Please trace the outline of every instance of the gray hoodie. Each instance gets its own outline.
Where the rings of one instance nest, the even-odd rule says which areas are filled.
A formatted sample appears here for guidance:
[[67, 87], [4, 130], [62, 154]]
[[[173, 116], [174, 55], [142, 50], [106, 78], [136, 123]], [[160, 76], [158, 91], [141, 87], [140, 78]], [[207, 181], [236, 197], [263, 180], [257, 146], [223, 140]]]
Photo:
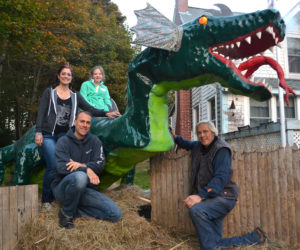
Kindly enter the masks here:
[[[79, 167], [76, 171], [81, 171], [86, 172], [87, 168], [92, 169], [98, 176], [104, 168], [105, 161], [105, 157], [101, 141], [94, 135], [89, 132], [83, 140], [79, 140], [74, 134], [74, 127], [69, 129], [66, 135], [61, 137], [56, 143], [55, 154], [55, 167], [56, 165], [55, 174], [55, 178], [51, 185], [52, 191], [65, 176], [71, 173], [67, 168], [66, 164], [72, 159], [72, 160], [77, 162], [86, 164], [88, 167]], [[88, 186], [94, 188], [98, 187], [90, 183]]]

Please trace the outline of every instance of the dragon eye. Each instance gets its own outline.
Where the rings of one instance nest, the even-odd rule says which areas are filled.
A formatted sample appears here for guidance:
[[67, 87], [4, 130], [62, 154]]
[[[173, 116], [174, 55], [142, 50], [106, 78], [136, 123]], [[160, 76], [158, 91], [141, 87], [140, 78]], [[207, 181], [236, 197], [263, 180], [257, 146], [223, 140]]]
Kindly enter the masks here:
[[203, 16], [199, 18], [199, 24], [204, 25], [206, 25], [208, 20], [206, 16]]

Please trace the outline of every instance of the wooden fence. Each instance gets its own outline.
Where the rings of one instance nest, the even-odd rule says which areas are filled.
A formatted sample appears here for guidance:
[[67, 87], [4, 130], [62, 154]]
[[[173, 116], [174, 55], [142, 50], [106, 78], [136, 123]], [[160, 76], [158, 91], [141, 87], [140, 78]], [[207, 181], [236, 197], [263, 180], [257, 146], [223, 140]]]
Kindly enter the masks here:
[[17, 241], [20, 230], [22, 225], [25, 220], [37, 216], [38, 212], [38, 185], [27, 185], [25, 186], [20, 186], [0, 187], [0, 250], [6, 250], [13, 249]]
[[[223, 235], [226, 237], [246, 233], [253, 230], [257, 225], [266, 231], [271, 240], [279, 240], [293, 246], [300, 246], [300, 150], [297, 146], [284, 148], [274, 149], [276, 148], [250, 149], [246, 148], [237, 150], [233, 149], [232, 164], [234, 171], [233, 179], [238, 185], [240, 189], [239, 199], [236, 206], [224, 220], [223, 225], [224, 229]], [[186, 151], [181, 150], [176, 153], [173, 151], [159, 154], [152, 158], [150, 162], [151, 166], [151, 188], [152, 220], [159, 224], [168, 227], [174, 227], [179, 230], [187, 232], [196, 232], [189, 218], [188, 211], [183, 204], [183, 199], [188, 196], [190, 187], [189, 183], [189, 172], [190, 154]]]

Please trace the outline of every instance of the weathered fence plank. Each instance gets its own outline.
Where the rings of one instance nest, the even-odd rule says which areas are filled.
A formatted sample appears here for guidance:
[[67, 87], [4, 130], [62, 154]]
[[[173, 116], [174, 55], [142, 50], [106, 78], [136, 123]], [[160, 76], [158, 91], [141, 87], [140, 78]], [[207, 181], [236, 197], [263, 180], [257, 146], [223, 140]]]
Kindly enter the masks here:
[[296, 214], [295, 219], [296, 223], [297, 241], [298, 244], [300, 244], [300, 155], [299, 150], [296, 145], [294, 145], [292, 150], [293, 152], [293, 157], [292, 155], [293, 163], [293, 172], [294, 180], [295, 200], [295, 210]]
[[[265, 230], [271, 240], [281, 240], [291, 245], [300, 246], [300, 150], [296, 147], [275, 149], [275, 147], [270, 148], [246, 149], [240, 147], [236, 150], [233, 149], [232, 158], [232, 166], [234, 170], [233, 180], [237, 183], [240, 189], [240, 195], [236, 206], [223, 221], [224, 228], [223, 233], [226, 237], [235, 235], [237, 232], [244, 233], [251, 231], [254, 227], [259, 226]], [[188, 214], [188, 209], [183, 206], [183, 199], [190, 194], [190, 154], [185, 151], [179, 150], [177, 153], [173, 151], [157, 155], [151, 159], [151, 190], [152, 220], [160, 224], [169, 227], [173, 227], [190, 233], [195, 231]]]
[[273, 161], [271, 151], [269, 147], [267, 146], [265, 150], [266, 154], [266, 163], [268, 167], [267, 166], [266, 177], [266, 188], [267, 186], [266, 193], [267, 207], [266, 216], [268, 219], [268, 230], [267, 232], [270, 239], [275, 239], [275, 231], [274, 212], [274, 205], [275, 207], [274, 200], [273, 188], [272, 173], [272, 167]]
[[16, 244], [18, 239], [18, 235], [21, 231], [21, 227], [25, 220], [37, 216], [38, 212], [38, 185], [28, 185], [26, 186], [20, 186], [0, 187], [0, 250], [4, 250], [13, 249]]
[[278, 163], [279, 163], [278, 150], [275, 149], [275, 147], [272, 147], [273, 171], [272, 175], [273, 177], [273, 192], [274, 198], [273, 196], [274, 204], [274, 208], [275, 228], [275, 239], [280, 239], [281, 237], [281, 220], [277, 219], [280, 218], [280, 198], [279, 179], [279, 175], [278, 168], [279, 170]]
[[10, 223], [9, 214], [9, 205], [10, 207], [9, 200], [9, 188], [7, 187], [3, 187], [5, 188], [1, 188], [3, 192], [2, 195], [2, 205], [3, 203], [2, 212], [2, 223], [1, 228], [2, 226], [3, 240], [3, 250], [10, 249], [11, 249], [10, 244], [10, 232], [9, 227]]

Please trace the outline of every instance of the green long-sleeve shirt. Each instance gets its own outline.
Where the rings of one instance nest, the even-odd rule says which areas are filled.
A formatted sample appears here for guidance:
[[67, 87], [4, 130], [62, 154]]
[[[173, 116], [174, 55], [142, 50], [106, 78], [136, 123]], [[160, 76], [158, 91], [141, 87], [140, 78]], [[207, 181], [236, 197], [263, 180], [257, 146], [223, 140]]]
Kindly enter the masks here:
[[105, 111], [109, 111], [108, 105], [112, 106], [111, 105], [110, 97], [108, 89], [102, 82], [97, 86], [94, 84], [92, 79], [82, 83], [80, 91], [80, 93], [85, 99], [89, 104], [98, 109], [104, 109]]

